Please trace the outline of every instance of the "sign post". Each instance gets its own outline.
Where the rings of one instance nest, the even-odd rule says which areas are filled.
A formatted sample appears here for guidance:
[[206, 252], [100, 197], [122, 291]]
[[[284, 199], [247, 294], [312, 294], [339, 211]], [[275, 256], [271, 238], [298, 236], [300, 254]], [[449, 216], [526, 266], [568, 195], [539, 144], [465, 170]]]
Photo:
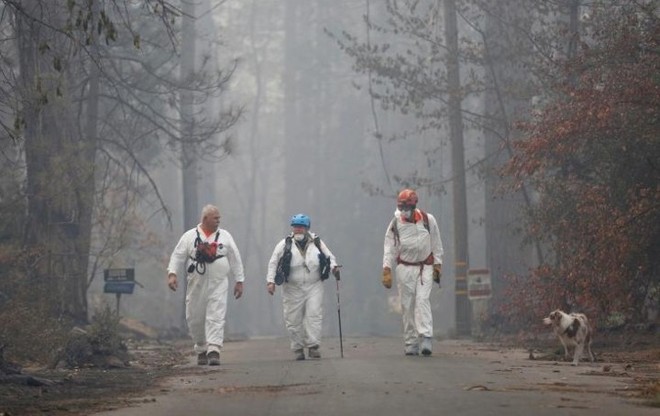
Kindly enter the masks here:
[[116, 297], [116, 311], [118, 317], [119, 315], [121, 294], [132, 294], [136, 283], [134, 269], [122, 269], [116, 268], [114, 269], [104, 269], [104, 293], [115, 293]]
[[486, 318], [488, 313], [488, 307], [490, 299], [492, 295], [491, 277], [488, 269], [473, 269], [468, 271], [467, 283], [468, 289], [468, 298], [472, 305], [472, 335], [481, 335], [483, 322]]

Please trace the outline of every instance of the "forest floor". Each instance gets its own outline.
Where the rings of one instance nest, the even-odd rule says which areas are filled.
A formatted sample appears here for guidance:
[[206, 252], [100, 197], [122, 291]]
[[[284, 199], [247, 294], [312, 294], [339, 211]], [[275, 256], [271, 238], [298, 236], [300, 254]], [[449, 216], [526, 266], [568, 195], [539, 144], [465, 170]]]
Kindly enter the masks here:
[[[59, 416], [83, 415], [133, 406], [150, 401], [156, 401], [159, 394], [167, 394], [167, 390], [159, 388], [159, 382], [167, 378], [178, 377], [199, 373], [199, 367], [189, 364], [195, 361], [188, 340], [165, 341], [142, 340], [126, 342], [132, 358], [128, 367], [110, 369], [90, 368], [61, 369], [23, 368], [23, 373], [53, 381], [51, 385], [31, 386], [26, 384], [0, 383], [0, 416], [33, 415], [45, 414]], [[649, 406], [660, 407], [660, 333], [656, 331], [652, 333], [612, 333], [597, 337], [593, 347], [597, 362], [590, 375], [600, 376], [630, 377], [633, 387], [619, 393], [624, 397], [641, 400]], [[560, 360], [561, 347], [558, 341], [547, 338], [534, 340], [532, 348], [520, 347], [525, 344], [512, 337], [501, 337], [497, 340], [480, 342], [457, 340], [442, 345], [446, 354], [465, 354], [491, 359], [501, 359], [502, 351], [514, 349], [528, 353], [530, 361]]]

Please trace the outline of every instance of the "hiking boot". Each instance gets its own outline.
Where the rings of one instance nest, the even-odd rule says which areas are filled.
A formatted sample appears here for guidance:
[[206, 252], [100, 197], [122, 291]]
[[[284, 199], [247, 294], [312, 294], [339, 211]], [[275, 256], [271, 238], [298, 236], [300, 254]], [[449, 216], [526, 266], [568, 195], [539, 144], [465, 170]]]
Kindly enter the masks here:
[[207, 353], [208, 361], [208, 365], [212, 366], [216, 366], [220, 365], [220, 356], [219, 352], [215, 351], [211, 351]]
[[308, 353], [309, 358], [320, 359], [321, 357], [320, 351], [319, 350], [319, 346], [314, 346], [309, 348]]
[[304, 350], [302, 348], [300, 349], [294, 350], [294, 352], [295, 360], [299, 361], [301, 360], [305, 360]]
[[202, 352], [204, 353], [199, 353], [197, 357], [197, 365], [206, 365], [208, 364], [208, 360], [206, 352]]
[[430, 356], [432, 353], [432, 338], [430, 337], [424, 337], [421, 342], [421, 351], [422, 355], [426, 356]]
[[412, 356], [419, 355], [419, 346], [416, 344], [409, 344], [405, 346], [404, 351], [404, 352], [406, 356]]

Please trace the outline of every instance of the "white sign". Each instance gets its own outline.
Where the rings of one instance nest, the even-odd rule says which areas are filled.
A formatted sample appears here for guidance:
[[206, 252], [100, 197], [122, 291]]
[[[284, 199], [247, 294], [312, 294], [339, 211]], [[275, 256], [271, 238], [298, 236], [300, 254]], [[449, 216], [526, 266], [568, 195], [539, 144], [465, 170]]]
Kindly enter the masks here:
[[468, 300], [488, 299], [492, 297], [491, 277], [488, 269], [474, 269], [468, 271], [467, 281], [468, 289]]

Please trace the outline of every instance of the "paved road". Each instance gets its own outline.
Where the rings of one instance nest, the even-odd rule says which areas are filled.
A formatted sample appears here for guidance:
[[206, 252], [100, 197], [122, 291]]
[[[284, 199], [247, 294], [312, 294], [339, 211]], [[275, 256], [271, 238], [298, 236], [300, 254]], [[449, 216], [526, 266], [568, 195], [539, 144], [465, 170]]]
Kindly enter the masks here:
[[[603, 374], [603, 363], [585, 364], [576, 368], [567, 363], [529, 360], [526, 353], [520, 350], [499, 350], [480, 344], [456, 340], [436, 342], [432, 357], [407, 357], [403, 355], [401, 341], [397, 338], [350, 338], [344, 341], [344, 359], [340, 358], [338, 339], [325, 340], [322, 349], [323, 359], [294, 362], [286, 339], [263, 339], [226, 343], [220, 367], [197, 367], [191, 354], [190, 364], [180, 367], [181, 375], [165, 381], [161, 387], [143, 400], [136, 401], [136, 407], [106, 412], [98, 415], [195, 415], [287, 416], [300, 415], [336, 416], [345, 415], [411, 416], [416, 415], [532, 415], [536, 416], [581, 415], [658, 415], [658, 409], [640, 407], [620, 395], [632, 381], [627, 375], [613, 376]], [[614, 365], [607, 374], [617, 374]]]

